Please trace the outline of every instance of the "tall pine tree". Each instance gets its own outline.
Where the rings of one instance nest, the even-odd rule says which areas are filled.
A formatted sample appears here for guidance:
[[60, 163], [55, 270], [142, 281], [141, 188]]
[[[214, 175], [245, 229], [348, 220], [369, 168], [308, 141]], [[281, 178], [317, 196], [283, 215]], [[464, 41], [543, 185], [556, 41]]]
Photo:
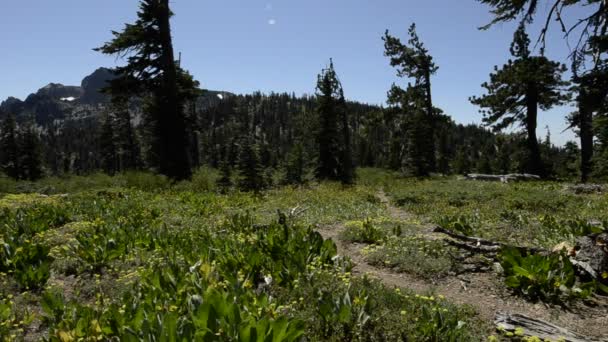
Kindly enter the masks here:
[[529, 47], [530, 42], [523, 23], [516, 32], [511, 47], [511, 53], [515, 60], [509, 60], [500, 70], [496, 66], [494, 73], [490, 74], [490, 82], [482, 84], [488, 93], [479, 97], [472, 96], [470, 101], [482, 108], [483, 120], [486, 124], [493, 126], [495, 130], [501, 130], [517, 123], [523, 126], [527, 136], [526, 143], [528, 153], [525, 158], [525, 171], [542, 176], [546, 176], [546, 171], [541, 158], [540, 149], [536, 132], [537, 126], [538, 109], [547, 110], [557, 105], [565, 103], [568, 99], [565, 89], [568, 83], [562, 80], [562, 74], [566, 69], [564, 65], [549, 60], [543, 56], [532, 56]]
[[114, 69], [118, 78], [112, 81], [110, 87], [115, 89], [114, 94], [127, 88], [132, 95], [151, 96], [147, 110], [147, 118], [150, 137], [150, 150], [159, 172], [173, 179], [178, 180], [189, 178], [192, 172], [189, 157], [183, 98], [180, 94], [179, 76], [172, 45], [170, 18], [172, 14], [169, 5], [169, 0], [141, 0], [137, 21], [133, 24], [127, 24], [122, 32], [113, 32], [115, 38], [96, 50], [106, 54], [123, 56], [128, 55], [128, 65]]
[[338, 78], [334, 68], [333, 60], [330, 59], [330, 64], [328, 68], [323, 70], [318, 76], [317, 89], [317, 112], [319, 120], [319, 128], [317, 140], [319, 148], [318, 164], [316, 174], [319, 179], [338, 180], [346, 184], [352, 183], [354, 176], [354, 166], [352, 160], [352, 151], [348, 115], [346, 111], [345, 100], [342, 85]]
[[[537, 16], [540, 9], [546, 8], [546, 15], [543, 19], [544, 25], [538, 38], [541, 45], [541, 55], [544, 54], [547, 36], [552, 22], [558, 22], [560, 30], [565, 33], [565, 39], [571, 52], [573, 81], [576, 85], [578, 110], [569, 117], [573, 129], [577, 128], [580, 139], [581, 149], [580, 177], [582, 182], [586, 182], [591, 172], [594, 149], [594, 138], [593, 125], [594, 115], [601, 115], [597, 112], [606, 98], [608, 73], [606, 55], [608, 51], [608, 7], [605, 0], [551, 0], [548, 6], [540, 6], [540, 0], [477, 0], [483, 3], [489, 5], [494, 18], [491, 23], [481, 28], [486, 29], [497, 23], [520, 19], [522, 24], [532, 22]], [[571, 34], [575, 34], [577, 38], [574, 45], [569, 38]], [[566, 11], [577, 7], [578, 11]], [[576, 14], [579, 18], [572, 18]], [[589, 70], [583, 70], [589, 66]]]
[[400, 126], [404, 130], [405, 144], [404, 165], [409, 173], [418, 176], [424, 176], [436, 170], [435, 134], [436, 118], [437, 112], [432, 103], [431, 76], [437, 72], [438, 68], [429, 52], [419, 38], [416, 31], [416, 25], [412, 24], [409, 29], [409, 39], [407, 44], [403, 44], [400, 39], [390, 35], [387, 29], [383, 38], [385, 47], [385, 55], [390, 58], [390, 64], [397, 69], [397, 76], [414, 79], [414, 84], [409, 84], [406, 91], [394, 84], [389, 94], [389, 103], [398, 106], [404, 118], [400, 121]]

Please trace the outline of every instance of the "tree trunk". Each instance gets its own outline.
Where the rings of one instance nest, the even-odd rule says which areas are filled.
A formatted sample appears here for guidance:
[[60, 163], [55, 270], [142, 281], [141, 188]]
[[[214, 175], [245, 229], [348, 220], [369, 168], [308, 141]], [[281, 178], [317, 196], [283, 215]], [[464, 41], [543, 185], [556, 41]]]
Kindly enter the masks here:
[[544, 178], [546, 175], [541, 157], [540, 150], [536, 133], [537, 126], [538, 106], [538, 91], [532, 86], [530, 86], [527, 92], [526, 97], [527, 114], [525, 122], [527, 133], [527, 142], [526, 142], [529, 154], [527, 161], [527, 172], [540, 176]]
[[435, 131], [435, 120], [433, 106], [432, 102], [431, 81], [430, 66], [425, 67], [425, 81], [426, 103], [426, 111], [428, 116], [429, 124], [430, 129], [429, 130], [428, 142], [429, 146], [428, 149], [429, 153], [428, 157], [429, 167], [430, 172], [436, 172], [436, 162]]
[[160, 172], [175, 180], [182, 180], [191, 177], [191, 168], [187, 153], [187, 139], [182, 105], [179, 100], [177, 77], [177, 72], [172, 43], [170, 23], [171, 12], [169, 6], [169, 0], [161, 0], [159, 17], [158, 18], [162, 52], [161, 59], [163, 75], [163, 94], [156, 94], [159, 98], [160, 105], [157, 124], [160, 142], [159, 151]]
[[586, 90], [583, 85], [580, 91], [578, 104], [579, 106], [579, 123], [580, 133], [579, 131], [581, 146], [581, 182], [586, 183], [592, 170], [593, 144], [593, 115], [591, 107], [588, 104], [588, 95]]

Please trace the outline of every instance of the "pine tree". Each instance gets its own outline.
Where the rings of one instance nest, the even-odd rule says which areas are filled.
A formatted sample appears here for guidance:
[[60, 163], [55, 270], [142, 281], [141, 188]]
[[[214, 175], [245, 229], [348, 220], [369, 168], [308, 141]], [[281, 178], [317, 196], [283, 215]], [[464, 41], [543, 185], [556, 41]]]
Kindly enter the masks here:
[[457, 151], [455, 156], [452, 162], [452, 168], [456, 174], [468, 174], [471, 170], [471, 164], [469, 156], [465, 147], [460, 147]]
[[549, 60], [543, 56], [531, 56], [529, 48], [530, 41], [525, 31], [525, 26], [521, 25], [515, 34], [511, 49], [511, 53], [515, 60], [509, 60], [501, 69], [495, 68], [495, 72], [490, 75], [490, 82], [481, 84], [489, 93], [480, 97], [471, 97], [470, 101], [482, 108], [483, 121], [498, 131], [517, 123], [522, 124], [527, 135], [526, 143], [528, 153], [525, 158], [525, 171], [546, 177], [546, 171], [542, 161], [536, 132], [537, 126], [538, 109], [547, 110], [554, 106], [564, 104], [568, 99], [565, 89], [568, 83], [562, 80], [562, 74], [566, 69], [564, 65]]
[[[548, 11], [538, 40], [541, 44], [541, 55], [544, 54], [547, 36], [551, 22], [557, 21], [568, 42], [568, 47], [574, 47], [570, 54], [572, 62], [573, 81], [576, 85], [578, 110], [569, 119], [573, 128], [577, 128], [580, 139], [581, 149], [580, 177], [582, 182], [587, 182], [593, 167], [594, 113], [597, 109], [596, 105], [605, 99], [608, 86], [605, 80], [608, 79], [608, 59], [606, 55], [608, 51], [608, 7], [604, 0], [553, 0]], [[482, 28], [486, 29], [494, 24], [521, 18], [522, 24], [532, 22], [538, 13], [539, 5], [539, 0], [477, 0], [492, 7], [494, 18], [491, 23]], [[574, 31], [578, 37], [575, 44], [571, 44], [570, 35]], [[585, 11], [565, 11], [566, 8], [581, 8], [585, 7]], [[578, 18], [570, 18], [571, 13], [585, 14]], [[591, 66], [590, 70], [582, 71], [587, 66]]]
[[340, 98], [341, 103], [339, 107], [342, 124], [341, 130], [342, 132], [343, 141], [341, 149], [341, 156], [339, 172], [339, 178], [342, 184], [346, 184], [348, 185], [353, 184], [355, 177], [355, 169], [353, 164], [352, 153], [351, 128], [349, 122], [349, 118], [342, 90]]
[[43, 175], [42, 162], [41, 148], [39, 136], [36, 130], [33, 122], [23, 125], [23, 126], [19, 135], [19, 150], [20, 156], [19, 160], [20, 172], [21, 174], [19, 178], [32, 181], [40, 179]]
[[18, 179], [20, 174], [19, 155], [19, 151], [17, 129], [15, 119], [13, 115], [10, 112], [3, 121], [0, 130], [0, 170], [8, 176], [14, 179]]
[[[546, 39], [551, 23], [556, 21], [567, 40], [573, 32], [578, 36], [578, 40], [574, 46], [571, 56], [575, 62], [581, 62], [580, 58], [586, 56], [594, 60], [601, 57], [597, 54], [588, 54], [592, 50], [597, 49], [597, 44], [608, 48], [608, 7], [604, 0], [552, 0], [547, 6], [546, 17], [542, 19], [544, 24], [541, 30], [538, 40], [541, 44], [541, 55], [544, 54]], [[487, 29], [495, 24], [520, 19], [522, 24], [533, 22], [541, 7], [539, 0], [477, 0], [491, 7], [491, 14], [495, 17], [489, 24], [480, 28]], [[565, 11], [573, 7], [578, 7], [579, 11]], [[582, 16], [578, 18], [570, 18], [572, 13]], [[585, 27], [582, 31], [576, 30], [577, 27]], [[585, 10], [580, 10], [585, 7]]]
[[140, 151], [137, 137], [131, 121], [131, 117], [127, 98], [123, 97], [113, 97], [111, 108], [113, 112], [113, 120], [112, 128], [114, 132], [116, 155], [117, 171], [122, 172], [129, 170], [134, 170], [138, 168]]
[[99, 138], [101, 166], [104, 172], [110, 175], [113, 175], [119, 171], [117, 159], [117, 150], [114, 133], [114, 116], [110, 113], [106, 113], [102, 119]]
[[258, 147], [255, 144], [253, 138], [246, 138], [242, 142], [237, 165], [239, 174], [238, 186], [241, 191], [251, 191], [258, 193], [265, 188], [266, 183], [264, 177], [264, 171], [261, 164]]
[[599, 134], [599, 139], [601, 146], [605, 146], [605, 141], [602, 127], [608, 122], [604, 119], [608, 113], [608, 60], [605, 63], [599, 64], [592, 70], [588, 71], [583, 76], [578, 76], [576, 70], [573, 79], [575, 85], [574, 89], [576, 93], [577, 110], [568, 117], [568, 119], [572, 128], [578, 128], [577, 132], [580, 138], [581, 152], [580, 179], [582, 183], [587, 182], [593, 169], [593, 160], [602, 163], [602, 158], [593, 158], [594, 150], [594, 135]]
[[[391, 36], [387, 30], [383, 38], [385, 49], [385, 56], [390, 57], [390, 64], [397, 69], [397, 76], [415, 79], [413, 84], [409, 84], [405, 91], [394, 84], [389, 94], [389, 103], [400, 106], [404, 115], [409, 115], [407, 122], [409, 137], [405, 145], [410, 146], [407, 158], [406, 166], [409, 167], [409, 172], [417, 176], [424, 176], [436, 171], [436, 138], [435, 134], [436, 108], [432, 105], [431, 76], [437, 72], [438, 68], [429, 52], [419, 38], [416, 31], [416, 25], [412, 24], [409, 29], [409, 39], [407, 44], [403, 44], [399, 38]], [[413, 131], [420, 129], [425, 132]], [[424, 151], [418, 150], [424, 147]]]
[[191, 167], [188, 155], [188, 145], [183, 101], [179, 84], [181, 76], [175, 61], [171, 36], [170, 18], [172, 14], [169, 7], [169, 0], [141, 0], [137, 21], [133, 24], [127, 24], [123, 32], [113, 32], [114, 39], [96, 50], [106, 54], [123, 56], [128, 55], [128, 65], [115, 69], [115, 74], [120, 76], [111, 82], [112, 93], [116, 94], [128, 89], [130, 94], [151, 96], [146, 114], [151, 142], [150, 151], [154, 158], [153, 162], [158, 168], [159, 172], [175, 180], [188, 179], [191, 175]]
[[286, 167], [285, 182], [288, 184], [301, 184], [304, 182], [305, 164], [304, 155], [304, 151], [300, 143], [296, 143], [292, 148], [287, 157]]
[[340, 111], [343, 104], [343, 94], [341, 86], [334, 69], [333, 63], [330, 59], [330, 64], [329, 68], [325, 69], [318, 75], [317, 90], [318, 107], [317, 108], [320, 129], [318, 135], [319, 154], [316, 174], [319, 179], [340, 180], [340, 137], [338, 128]]
[[228, 160], [224, 159], [220, 162], [220, 177], [218, 181], [217, 180], [217, 184], [221, 191], [225, 193], [226, 192], [232, 187], [232, 171], [231, 166]]

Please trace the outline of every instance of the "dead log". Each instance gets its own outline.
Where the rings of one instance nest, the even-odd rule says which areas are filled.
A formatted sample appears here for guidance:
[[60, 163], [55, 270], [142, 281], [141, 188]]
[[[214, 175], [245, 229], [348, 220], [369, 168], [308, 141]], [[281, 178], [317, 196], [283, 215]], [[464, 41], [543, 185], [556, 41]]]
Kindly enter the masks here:
[[454, 240], [445, 240], [446, 243], [453, 246], [458, 248], [476, 253], [483, 254], [489, 254], [494, 256], [500, 252], [501, 248], [500, 246], [473, 245], [466, 243], [459, 242]]
[[502, 246], [503, 244], [496, 242], [476, 237], [472, 237], [464, 235], [459, 234], [443, 228], [438, 226], [433, 229], [433, 232], [445, 234], [453, 238], [464, 241], [471, 242], [477, 244], [489, 246]]
[[[456, 233], [438, 226], [433, 229], [433, 232], [445, 234], [454, 239], [467, 242], [467, 248], [473, 248], [468, 250], [473, 250], [476, 248], [480, 251], [494, 251], [498, 252], [501, 248], [507, 247], [516, 248], [522, 252], [527, 253], [549, 253], [549, 251], [543, 249], [532, 247], [516, 246], [512, 246], [502, 243], [488, 240], [477, 237], [472, 237]], [[487, 246], [485, 247], [480, 247], [481, 246]]]
[[577, 342], [606, 342], [606, 339], [598, 339], [576, 333], [548, 322], [518, 314], [511, 314], [498, 312], [495, 317], [495, 324], [499, 330], [515, 333], [517, 328], [517, 334], [520, 335], [523, 333], [523, 337], [531, 337], [535, 336], [543, 340]]
[[469, 180], [490, 181], [497, 181], [505, 183], [516, 181], [527, 181], [538, 180], [542, 179], [537, 175], [529, 174], [512, 174], [500, 175], [482, 174], [478, 174], [472, 173], [474, 174], [469, 174], [465, 175], [465, 179]]
[[[602, 233], [579, 238], [577, 241], [578, 250], [575, 255], [569, 257], [569, 259], [574, 266], [576, 274], [581, 277], [594, 279], [606, 285], [607, 281], [603, 277], [608, 271], [608, 233]], [[503, 243], [488, 240], [459, 234], [438, 226], [433, 229], [433, 232], [446, 235], [452, 239], [444, 239], [445, 243], [460, 249], [475, 253], [486, 255], [496, 260], [499, 252], [504, 248], [516, 248], [523, 254], [535, 254], [548, 255], [556, 252], [560, 252], [561, 250], [552, 251], [540, 248], [508, 245]]]
[[489, 181], [502, 181], [502, 176], [500, 175], [480, 174], [466, 174], [464, 179], [470, 180]]

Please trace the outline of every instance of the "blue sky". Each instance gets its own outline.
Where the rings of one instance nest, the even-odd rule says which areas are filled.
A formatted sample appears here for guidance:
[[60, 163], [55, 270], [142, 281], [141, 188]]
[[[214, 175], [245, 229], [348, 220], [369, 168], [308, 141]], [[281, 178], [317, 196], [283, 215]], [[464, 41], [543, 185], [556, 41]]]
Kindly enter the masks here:
[[[206, 88], [240, 93], [282, 91], [300, 94], [314, 92], [316, 76], [332, 56], [348, 98], [368, 103], [383, 104], [392, 82], [406, 84], [406, 80], [399, 80], [383, 53], [382, 35], [386, 29], [405, 40], [408, 26], [413, 22], [417, 23], [418, 31], [440, 68], [433, 80], [434, 103], [460, 123], [478, 123], [482, 119], [476, 108], [468, 102], [468, 97], [482, 93], [481, 83], [487, 80], [494, 65], [501, 65], [509, 58], [509, 46], [515, 24], [499, 24], [487, 31], [477, 30], [491, 19], [488, 8], [474, 0], [241, 0], [172, 0], [172, 7], [176, 15], [172, 21], [175, 50], [182, 53], [182, 63]], [[20, 0], [0, 2], [0, 101], [11, 95], [22, 99], [51, 81], [74, 86], [99, 66], [112, 66], [123, 62], [91, 50], [111, 38], [110, 30], [120, 30], [124, 23], [134, 21], [138, 0]], [[545, 136], [545, 126], [549, 125], [555, 143], [561, 144], [575, 136], [570, 132], [560, 134], [566, 127], [564, 118], [570, 108], [558, 108], [539, 116], [539, 135]], [[549, 38], [548, 57], [567, 62], [568, 50], [556, 26]]]

